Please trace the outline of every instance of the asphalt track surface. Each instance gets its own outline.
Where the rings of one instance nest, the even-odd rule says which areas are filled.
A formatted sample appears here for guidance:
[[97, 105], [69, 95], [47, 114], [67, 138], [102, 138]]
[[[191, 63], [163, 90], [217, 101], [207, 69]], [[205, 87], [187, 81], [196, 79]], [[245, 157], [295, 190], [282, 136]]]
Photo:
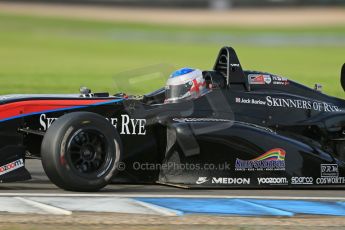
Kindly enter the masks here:
[[70, 196], [109, 196], [132, 197], [216, 197], [230, 198], [243, 197], [253, 198], [274, 199], [318, 199], [325, 200], [330, 199], [345, 200], [345, 195], [344, 190], [314, 190], [283, 190], [279, 189], [271, 190], [256, 189], [244, 190], [232, 189], [210, 190], [203, 190], [199, 189], [190, 190], [158, 185], [121, 185], [117, 184], [113, 185], [109, 185], [104, 189], [96, 193], [78, 193], [68, 192], [58, 188], [53, 184], [49, 180], [46, 176], [39, 160], [27, 160], [26, 165], [32, 176], [32, 179], [28, 181], [16, 183], [8, 183], [0, 184], [0, 196], [34, 195], [45, 196], [53, 195]]

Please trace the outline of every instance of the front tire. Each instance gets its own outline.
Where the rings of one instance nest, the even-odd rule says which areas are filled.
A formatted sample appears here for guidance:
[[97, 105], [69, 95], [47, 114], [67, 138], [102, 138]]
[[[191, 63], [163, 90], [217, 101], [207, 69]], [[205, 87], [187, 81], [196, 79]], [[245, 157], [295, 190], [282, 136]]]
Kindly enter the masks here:
[[106, 186], [117, 171], [117, 166], [121, 159], [122, 149], [121, 140], [117, 131], [104, 117], [94, 113], [86, 112], [76, 112], [62, 116], [50, 126], [43, 139], [41, 150], [42, 163], [44, 170], [51, 181], [59, 187], [66, 190], [86, 192], [97, 191]]

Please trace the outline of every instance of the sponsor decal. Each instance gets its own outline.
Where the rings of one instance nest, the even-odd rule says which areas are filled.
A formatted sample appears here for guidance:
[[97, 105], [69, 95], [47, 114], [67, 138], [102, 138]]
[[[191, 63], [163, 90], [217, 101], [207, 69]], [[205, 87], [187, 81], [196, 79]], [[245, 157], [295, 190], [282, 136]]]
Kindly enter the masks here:
[[[128, 115], [124, 114], [126, 115], [121, 115], [121, 119], [115, 118], [106, 118], [110, 123], [112, 125], [119, 130], [120, 134], [123, 135], [145, 135], [146, 133], [146, 129], [145, 127], [146, 123], [146, 119], [131, 119]], [[39, 120], [40, 126], [41, 124], [41, 128], [45, 131], [51, 126], [53, 122], [57, 120], [59, 118], [50, 118], [45, 114], [41, 114]]]
[[338, 112], [342, 110], [339, 107], [329, 103], [316, 101], [305, 100], [301, 99], [283, 98], [278, 98], [270, 96], [266, 96], [264, 100], [260, 99], [246, 98], [236, 97], [235, 100], [236, 103], [245, 104], [261, 105], [265, 105], [269, 107], [288, 108], [300, 109], [307, 110], [313, 110], [319, 112]]
[[269, 84], [278, 85], [283, 85], [281, 86], [289, 85], [289, 82], [287, 78], [278, 76], [273, 76], [266, 74], [249, 74], [248, 77], [249, 84], [254, 85], [266, 85], [264, 84], [271, 85]]
[[339, 177], [339, 169], [337, 164], [321, 164], [320, 167], [321, 174], [321, 178], [317, 178], [316, 180], [316, 184], [344, 184], [345, 182], [345, 177]]
[[258, 85], [271, 84], [272, 80], [270, 75], [258, 74], [249, 74], [248, 76], [249, 84], [256, 85]]
[[291, 184], [294, 185], [313, 185], [314, 180], [313, 177], [292, 177], [291, 180]]
[[[217, 184], [234, 185], [249, 185], [250, 183], [250, 178], [234, 178], [216, 177], [212, 177], [211, 182], [213, 184]], [[207, 177], [199, 177], [197, 181], [196, 182], [197, 185], [200, 185], [210, 181]]]
[[283, 77], [276, 76], [272, 76], [272, 84], [275, 85], [289, 85], [289, 82], [287, 78]]
[[209, 181], [207, 177], [199, 177], [197, 181], [196, 182], [197, 185], [203, 184]]
[[51, 126], [53, 122], [57, 120], [59, 118], [50, 118], [46, 116], [48, 115], [44, 114], [41, 114], [40, 117], [39, 121], [42, 129], [45, 131]]
[[0, 167], [0, 176], [15, 170], [20, 168], [24, 166], [24, 162], [23, 159], [19, 159], [15, 161], [7, 164]]
[[236, 100], [235, 98], [236, 103], [246, 104], [261, 105], [266, 105], [266, 101], [265, 101], [258, 99], [246, 99], [237, 97]]
[[270, 107], [277, 107], [292, 108], [308, 110], [322, 111], [325, 112], [334, 112], [341, 111], [338, 107], [328, 103], [323, 102], [319, 102], [307, 100], [298, 99], [284, 98], [276, 98], [269, 96], [266, 97], [267, 106]]
[[258, 182], [259, 185], [263, 184], [276, 185], [288, 185], [288, 179], [285, 177], [281, 177], [279, 178], [257, 178]]
[[236, 159], [235, 168], [236, 171], [278, 171], [285, 170], [285, 157], [286, 153], [285, 150], [284, 150], [280, 148], [276, 148], [271, 150], [256, 158], [251, 160], [246, 160]]
[[339, 175], [338, 165], [336, 164], [321, 164], [321, 177], [338, 177]]
[[345, 182], [345, 177], [325, 177], [323, 178], [317, 178], [316, 180], [316, 184], [344, 184]]
[[217, 178], [213, 177], [212, 180], [212, 184], [219, 184], [236, 185], [249, 185], [250, 183], [250, 178], [221, 178], [223, 177]]

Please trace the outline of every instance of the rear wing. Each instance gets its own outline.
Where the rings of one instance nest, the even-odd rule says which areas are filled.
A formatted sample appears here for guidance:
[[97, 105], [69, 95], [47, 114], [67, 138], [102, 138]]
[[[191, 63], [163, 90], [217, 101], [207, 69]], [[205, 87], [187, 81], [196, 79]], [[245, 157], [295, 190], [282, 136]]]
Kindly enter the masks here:
[[225, 77], [227, 86], [230, 87], [232, 83], [233, 84], [243, 84], [246, 90], [250, 91], [250, 86], [247, 78], [244, 73], [236, 53], [234, 49], [231, 47], [223, 47], [220, 51], [213, 69], [218, 72], [222, 73]]

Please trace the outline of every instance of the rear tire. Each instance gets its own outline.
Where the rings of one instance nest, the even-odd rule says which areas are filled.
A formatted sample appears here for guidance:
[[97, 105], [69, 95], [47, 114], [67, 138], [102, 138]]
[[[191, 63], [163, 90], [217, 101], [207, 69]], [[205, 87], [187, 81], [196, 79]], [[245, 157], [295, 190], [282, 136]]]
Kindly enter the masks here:
[[100, 190], [108, 184], [117, 171], [117, 166], [121, 159], [122, 149], [121, 140], [117, 131], [104, 117], [94, 113], [86, 112], [76, 112], [62, 116], [52, 124], [44, 136], [41, 148], [42, 163], [44, 170], [51, 181], [59, 187], [66, 190], [75, 191], [87, 192]]

